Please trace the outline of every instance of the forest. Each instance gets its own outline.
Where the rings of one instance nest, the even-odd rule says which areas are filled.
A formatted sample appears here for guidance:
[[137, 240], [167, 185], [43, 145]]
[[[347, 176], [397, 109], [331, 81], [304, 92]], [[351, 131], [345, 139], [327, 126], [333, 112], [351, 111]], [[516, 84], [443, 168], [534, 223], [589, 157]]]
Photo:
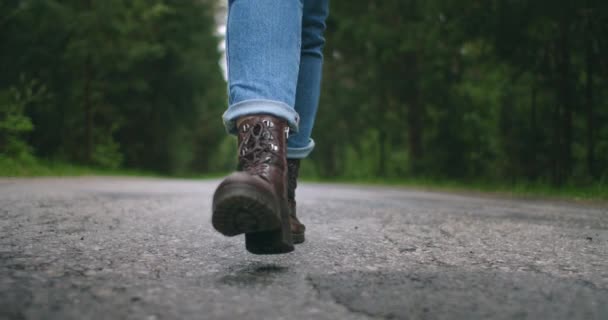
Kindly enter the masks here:
[[[306, 176], [328, 179], [379, 179], [394, 180], [414, 178], [501, 181], [508, 183], [542, 183], [556, 186], [606, 184], [608, 179], [608, 1], [441, 0], [362, 1], [331, 1], [330, 17], [327, 23], [324, 74], [321, 101], [313, 137], [318, 145], [303, 169]], [[0, 157], [20, 162], [55, 161], [99, 168], [135, 169], [167, 175], [210, 174], [234, 170], [236, 141], [225, 133], [220, 117], [227, 106], [226, 83], [220, 66], [222, 37], [217, 32], [217, 0], [0, 0]]]

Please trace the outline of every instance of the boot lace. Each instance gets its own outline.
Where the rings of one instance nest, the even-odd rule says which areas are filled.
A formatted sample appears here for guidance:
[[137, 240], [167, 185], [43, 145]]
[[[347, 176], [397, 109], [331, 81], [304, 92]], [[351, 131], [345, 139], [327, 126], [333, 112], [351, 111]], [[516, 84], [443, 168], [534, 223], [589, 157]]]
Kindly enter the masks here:
[[245, 134], [239, 147], [239, 169], [248, 172], [253, 175], [257, 175], [263, 177], [267, 177], [268, 171], [274, 159], [278, 159], [280, 157], [278, 144], [274, 143], [275, 138], [270, 129], [276, 125], [270, 120], [262, 120], [252, 124], [246, 123], [241, 127], [241, 131]]

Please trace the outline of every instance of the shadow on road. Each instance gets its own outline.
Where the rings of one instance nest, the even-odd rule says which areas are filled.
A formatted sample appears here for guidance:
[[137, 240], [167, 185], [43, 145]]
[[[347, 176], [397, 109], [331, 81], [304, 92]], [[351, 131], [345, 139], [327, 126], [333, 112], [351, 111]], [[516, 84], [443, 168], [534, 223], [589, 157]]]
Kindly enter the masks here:
[[257, 286], [266, 286], [273, 283], [289, 271], [288, 267], [277, 265], [278, 264], [256, 262], [249, 265], [238, 267], [231, 267], [228, 274], [223, 276], [218, 279], [218, 282], [225, 285], [242, 287]]

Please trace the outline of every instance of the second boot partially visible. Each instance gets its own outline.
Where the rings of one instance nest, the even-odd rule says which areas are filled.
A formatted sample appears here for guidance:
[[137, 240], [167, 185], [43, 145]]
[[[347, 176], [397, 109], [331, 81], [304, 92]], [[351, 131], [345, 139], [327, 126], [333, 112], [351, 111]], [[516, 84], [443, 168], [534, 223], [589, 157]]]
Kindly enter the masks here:
[[286, 253], [294, 250], [291, 229], [286, 192], [287, 171], [286, 154], [286, 143], [289, 127], [286, 121], [269, 115], [258, 115], [242, 118], [237, 122], [239, 151], [238, 171], [223, 180], [216, 190], [213, 197], [213, 206], [212, 223], [215, 229], [227, 236], [233, 236], [244, 233], [247, 251], [257, 254], [271, 254]]
[[297, 182], [299, 174], [300, 163], [300, 159], [287, 159], [288, 172], [287, 179], [287, 198], [289, 209], [289, 218], [291, 229], [293, 241], [294, 244], [299, 244], [305, 242], [305, 232], [306, 228], [304, 224], [301, 223], [297, 217], [296, 208], [295, 191], [297, 187]]

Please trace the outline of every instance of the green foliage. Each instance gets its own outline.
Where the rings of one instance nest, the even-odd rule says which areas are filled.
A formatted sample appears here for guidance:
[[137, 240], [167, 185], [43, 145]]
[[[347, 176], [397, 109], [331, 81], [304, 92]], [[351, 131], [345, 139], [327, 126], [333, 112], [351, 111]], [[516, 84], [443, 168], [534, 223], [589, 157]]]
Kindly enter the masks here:
[[0, 91], [0, 156], [14, 159], [20, 161], [25, 161], [29, 162], [33, 161], [31, 150], [25, 139], [25, 135], [33, 131], [34, 127], [30, 119], [25, 113], [26, 107], [34, 105], [42, 101], [47, 97], [46, 88], [40, 85], [34, 80], [28, 80], [21, 74], [19, 86], [13, 86], [7, 89]]
[[214, 35], [214, 7], [211, 1], [104, 0], [68, 1], [39, 0], [35, 1], [0, 1], [0, 40], [4, 44], [0, 59], [0, 91], [13, 86], [21, 73], [31, 74], [46, 86], [53, 98], [37, 108], [27, 107], [25, 111], [36, 129], [30, 135], [29, 141], [37, 156], [108, 168], [124, 166], [168, 173], [188, 172], [208, 169], [205, 159], [215, 149], [224, 133], [219, 119], [224, 107], [225, 85], [219, 66], [218, 40]]
[[61, 176], [85, 176], [89, 175], [122, 176], [159, 176], [152, 173], [139, 170], [111, 169], [78, 165], [61, 162], [41, 160], [33, 161], [24, 161], [11, 158], [0, 155], [0, 177], [29, 177], [50, 176], [54, 177]]
[[[383, 1], [332, 1], [326, 39], [323, 91], [314, 136], [318, 146], [310, 161], [303, 162], [302, 174], [324, 178], [390, 181], [498, 181], [510, 186], [546, 185], [605, 188], [608, 169], [608, 1], [540, 1], [389, 0]], [[141, 0], [47, 0], [25, 1], [0, 0], [0, 137], [0, 152], [5, 159], [38, 157], [103, 168], [131, 168], [176, 175], [231, 171], [235, 166], [236, 139], [226, 136], [220, 117], [226, 106], [225, 82], [220, 74], [218, 40], [214, 34], [215, 1]]]
[[516, 183], [588, 184], [608, 178], [608, 109], [606, 97], [608, 93], [608, 43], [605, 36], [608, 24], [608, 6], [605, 2], [490, 1], [391, 0], [387, 1], [332, 2], [327, 34], [325, 81], [315, 135], [319, 148], [313, 156], [314, 166], [323, 177], [366, 179], [405, 179], [413, 177], [440, 179], [491, 179]]
[[234, 170], [237, 166], [237, 142], [235, 137], [231, 135], [226, 135], [222, 140], [215, 152], [209, 157], [209, 161], [211, 164], [211, 172], [229, 172]]
[[94, 149], [91, 155], [91, 163], [96, 166], [103, 168], [116, 169], [120, 167], [123, 161], [123, 155], [121, 154], [119, 144], [112, 139], [110, 135], [99, 135], [99, 139], [95, 145]]

